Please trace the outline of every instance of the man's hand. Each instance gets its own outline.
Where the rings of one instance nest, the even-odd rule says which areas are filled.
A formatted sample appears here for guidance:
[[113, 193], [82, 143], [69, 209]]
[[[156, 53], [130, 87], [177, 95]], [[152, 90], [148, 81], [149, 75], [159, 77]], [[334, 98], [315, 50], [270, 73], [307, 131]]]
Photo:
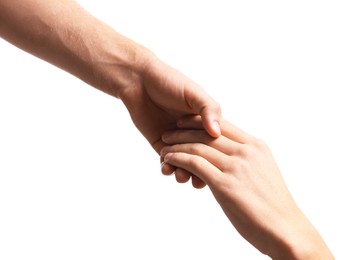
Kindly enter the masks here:
[[[219, 105], [198, 85], [180, 72], [172, 68], [155, 57], [152, 54], [147, 60], [141, 73], [141, 77], [137, 76], [138, 80], [132, 80], [130, 85], [121, 91], [119, 95], [126, 106], [136, 126], [149, 142], [158, 154], [162, 147], [166, 145], [161, 139], [162, 134], [167, 131], [177, 129], [177, 121], [187, 115], [200, 115], [202, 120], [202, 125], [211, 137], [216, 137], [220, 136], [220, 130], [221, 110]], [[182, 169], [177, 169], [176, 173], [176, 178], [182, 182], [187, 182], [191, 175]], [[200, 179], [194, 176], [193, 179], [193, 185], [198, 188], [206, 186]], [[164, 164], [163, 173], [167, 175], [175, 171], [174, 167]]]
[[[114, 97], [121, 98], [129, 111], [132, 119], [137, 127], [158, 153], [163, 146], [161, 139], [162, 133], [168, 130], [175, 129], [177, 120], [185, 115], [201, 115], [205, 130], [212, 136], [216, 137], [220, 135], [219, 123], [221, 114], [219, 105], [210, 97], [195, 83], [179, 72], [160, 61], [149, 50], [130, 39], [120, 34], [110, 27], [87, 12], [73, 0], [39, 0], [35, 1], [27, 0], [0, 0], [0, 36], [22, 49], [54, 65], [59, 67], [81, 79], [90, 85]], [[172, 173], [175, 169], [166, 165], [163, 172]]]

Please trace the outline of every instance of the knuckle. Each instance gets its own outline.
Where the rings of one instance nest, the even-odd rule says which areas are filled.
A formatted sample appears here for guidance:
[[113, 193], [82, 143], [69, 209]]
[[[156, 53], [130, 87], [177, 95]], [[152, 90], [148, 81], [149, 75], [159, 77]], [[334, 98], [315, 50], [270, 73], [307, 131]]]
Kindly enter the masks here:
[[198, 158], [200, 157], [192, 156], [189, 159], [189, 163], [193, 168], [199, 170], [197, 169], [202, 169], [203, 165], [203, 162]]
[[194, 145], [190, 145], [189, 148], [189, 152], [192, 154], [199, 154], [201, 147], [201, 145], [199, 144], [192, 144]]
[[268, 146], [267, 145], [263, 140], [256, 138], [255, 137], [252, 141], [246, 144], [242, 145], [242, 146], [239, 151], [239, 155], [244, 158], [251, 158], [255, 156], [260, 152], [264, 152], [268, 150]]
[[245, 144], [244, 146], [243, 144], [239, 151], [239, 153], [241, 156], [241, 157], [245, 158], [249, 158], [253, 156], [254, 154], [254, 148], [253, 146], [249, 144]]
[[249, 161], [240, 159], [236, 160], [236, 159], [231, 161], [229, 166], [231, 169], [231, 171], [237, 174], [240, 174], [245, 172], [248, 167], [248, 162]]
[[262, 151], [267, 150], [268, 150], [268, 146], [263, 140], [256, 138], [254, 141], [253, 145], [258, 149]]

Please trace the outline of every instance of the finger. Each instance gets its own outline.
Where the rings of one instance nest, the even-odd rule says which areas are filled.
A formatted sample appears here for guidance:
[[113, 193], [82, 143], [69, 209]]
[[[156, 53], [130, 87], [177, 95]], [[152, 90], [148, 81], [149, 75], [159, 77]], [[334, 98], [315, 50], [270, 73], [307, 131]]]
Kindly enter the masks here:
[[179, 128], [188, 129], [200, 129], [198, 130], [204, 129], [201, 116], [197, 115], [189, 115], [182, 118], [177, 121], [177, 125]]
[[201, 189], [205, 187], [206, 185], [200, 178], [194, 175], [182, 168], [176, 168], [175, 173], [175, 177], [177, 182], [180, 183], [187, 183], [191, 178], [193, 187], [197, 189]]
[[207, 132], [213, 137], [219, 137], [221, 134], [220, 119], [221, 115], [221, 111], [219, 107], [218, 107], [209, 106], [202, 109], [200, 114], [201, 114], [203, 125]]
[[207, 184], [200, 179], [200, 178], [195, 175], [191, 175], [192, 180], [192, 184], [194, 188], [199, 189], [201, 189], [205, 187], [206, 185]]
[[[221, 134], [225, 136], [234, 141], [241, 143], [248, 143], [254, 139], [255, 138], [244, 131], [224, 119], [221, 119], [220, 123], [221, 129]], [[204, 129], [203, 124], [201, 117], [201, 116], [197, 115], [193, 115], [191, 116], [186, 116], [178, 120], [177, 125], [179, 128], [188, 129]]]
[[184, 169], [182, 168], [176, 168], [175, 174], [175, 178], [178, 183], [185, 183], [189, 181], [191, 177], [191, 174]]
[[221, 127], [222, 135], [234, 141], [239, 143], [244, 144], [252, 142], [255, 138], [249, 134], [232, 124], [226, 120], [222, 120], [221, 123]]
[[197, 143], [201, 143], [212, 147], [216, 149], [225, 154], [230, 155], [234, 153], [237, 148], [239, 144], [223, 136], [217, 138], [213, 138], [209, 135], [203, 130], [177, 130], [175, 131], [170, 131], [163, 134], [162, 138], [165, 143], [171, 145], [176, 144]]
[[213, 137], [218, 137], [221, 133], [220, 127], [221, 113], [221, 109], [220, 105], [198, 86], [194, 86], [196, 87], [186, 89], [185, 97], [188, 103], [192, 108], [195, 111], [201, 116], [204, 129]]
[[192, 184], [195, 188], [200, 189], [205, 187], [206, 185], [205, 183], [196, 176], [193, 175], [185, 170], [181, 168], [177, 168], [171, 165], [166, 163], [163, 161], [163, 157], [160, 157], [160, 160], [162, 160], [161, 165], [161, 170], [162, 174], [167, 175], [172, 175], [174, 172], [177, 182], [181, 183], [185, 183], [188, 182], [192, 177]]
[[173, 165], [176, 167], [184, 169], [189, 172], [201, 179], [205, 184], [213, 186], [217, 184], [224, 174], [216, 167], [211, 163], [204, 158], [200, 156], [181, 152], [176, 153], [168, 153], [165, 157], [165, 162]]
[[[243, 143], [241, 144], [247, 143], [254, 139], [254, 137], [232, 124], [228, 121], [224, 119], [221, 119], [220, 122], [221, 130], [221, 134], [227, 137], [236, 142]], [[177, 121], [177, 125], [179, 128], [192, 129], [204, 129], [203, 124], [201, 116], [197, 115], [194, 115], [190, 116], [186, 116]]]
[[185, 170], [181, 168], [177, 168], [169, 164], [167, 164], [163, 162], [164, 167], [168, 167], [167, 166], [172, 170], [165, 171], [167, 170], [164, 171], [162, 166], [162, 173], [165, 175], [171, 175], [174, 173], [176, 180], [179, 183], [185, 183], [192, 179], [192, 186], [198, 189], [204, 188], [206, 185], [203, 181], [196, 176], [193, 175]]
[[227, 165], [229, 160], [229, 156], [210, 146], [200, 143], [188, 143], [186, 144], [178, 144], [164, 147], [161, 152], [161, 156], [164, 157], [169, 153], [179, 153], [177, 152], [187, 153], [193, 155], [197, 155], [204, 158], [205, 159], [217, 167], [222, 171], [223, 171], [225, 166]]
[[161, 171], [163, 175], [171, 175], [175, 172], [176, 168], [173, 166], [164, 162], [162, 162], [161, 165]]

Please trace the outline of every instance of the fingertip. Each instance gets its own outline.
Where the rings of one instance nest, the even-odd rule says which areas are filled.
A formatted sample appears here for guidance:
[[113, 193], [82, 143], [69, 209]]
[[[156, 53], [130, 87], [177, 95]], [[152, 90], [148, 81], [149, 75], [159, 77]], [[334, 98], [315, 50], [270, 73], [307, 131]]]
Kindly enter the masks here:
[[161, 164], [161, 173], [164, 175], [169, 176], [167, 175], [171, 175], [175, 172], [176, 168], [173, 166], [167, 163], [163, 162]]
[[212, 129], [213, 129], [215, 136], [213, 137], [219, 137], [221, 135], [221, 131], [220, 124], [218, 121], [213, 121], [212, 125]]
[[205, 128], [209, 135], [215, 138], [219, 137], [221, 135], [221, 131], [220, 124], [218, 121], [214, 120], [213, 121], [205, 126]]
[[197, 189], [201, 189], [205, 187], [206, 185], [207, 184], [198, 177], [194, 175], [192, 175], [192, 186]]
[[178, 183], [186, 183], [190, 180], [191, 176], [191, 174], [185, 170], [180, 168], [177, 168], [175, 172], [175, 178]]
[[220, 109], [210, 109], [207, 108], [203, 110], [201, 114], [202, 118], [203, 125], [208, 134], [216, 138], [220, 136], [221, 134], [221, 129], [220, 125], [221, 115]]

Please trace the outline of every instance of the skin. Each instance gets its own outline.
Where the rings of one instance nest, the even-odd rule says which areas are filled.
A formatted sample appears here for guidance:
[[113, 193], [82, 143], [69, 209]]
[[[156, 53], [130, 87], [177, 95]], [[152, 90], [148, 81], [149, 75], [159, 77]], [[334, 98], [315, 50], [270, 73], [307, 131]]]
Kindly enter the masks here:
[[[240, 233], [260, 250], [265, 253], [278, 258], [297, 254], [299, 250], [307, 256], [321, 248], [324, 253], [328, 252], [319, 236], [294, 204], [283, 183], [265, 148], [257, 142], [246, 143], [246, 140], [239, 139], [242, 134], [226, 124], [223, 131], [223, 136], [216, 139], [220, 134], [220, 123], [221, 113], [219, 105], [198, 85], [180, 72], [161, 61], [151, 51], [120, 34], [85, 11], [75, 1], [65, 0], [0, 0], [0, 36], [17, 47], [38, 57], [70, 73], [92, 86], [123, 101], [127, 108], [135, 125], [158, 153], [164, 145], [163, 141], [173, 144], [176, 140], [167, 136], [161, 139], [163, 133], [177, 128], [177, 124], [187, 127], [188, 123], [179, 120], [186, 115], [200, 115], [202, 119], [198, 121], [198, 127], [203, 127], [209, 135], [202, 131], [192, 134], [199, 138], [203, 137], [208, 147], [204, 152], [194, 147], [172, 146], [163, 150], [165, 161], [163, 168], [164, 173], [168, 174], [175, 170], [177, 180], [184, 182], [190, 178], [190, 172], [194, 174], [192, 180], [194, 186], [201, 187], [207, 183], [227, 215]], [[269, 176], [262, 171], [264, 165], [273, 174]], [[280, 201], [275, 200], [276, 195], [284, 195]], [[272, 228], [280, 225], [282, 233]], [[179, 142], [188, 143], [183, 137]], [[228, 146], [236, 146], [229, 151]], [[247, 194], [246, 199], [240, 194]], [[304, 248], [304, 241], [308, 242]]]
[[[151, 51], [118, 33], [112, 28], [95, 18], [87, 12], [74, 1], [66, 0], [0, 0], [0, 36], [17, 47], [38, 57], [70, 73], [92, 86], [106, 93], [122, 100], [129, 112], [134, 123], [156, 152], [160, 151], [164, 144], [161, 139], [161, 134], [167, 130], [176, 129], [176, 122], [182, 117], [189, 114], [197, 114], [202, 116], [205, 129], [212, 136], [216, 137], [220, 135], [219, 121], [221, 116], [220, 106], [197, 84], [175, 69], [158, 59]], [[166, 165], [168, 171], [173, 172], [174, 168]]]
[[180, 126], [187, 129], [167, 132], [163, 136], [163, 141], [170, 145], [162, 148], [161, 155], [166, 162], [193, 174], [207, 184], [226, 215], [239, 233], [262, 253], [267, 255], [274, 259], [335, 259], [318, 232], [301, 211], [290, 194], [270, 150], [265, 143], [241, 130], [224, 119], [221, 123], [222, 136], [213, 140], [204, 130], [198, 130], [202, 127], [200, 118], [193, 117], [180, 122]]

